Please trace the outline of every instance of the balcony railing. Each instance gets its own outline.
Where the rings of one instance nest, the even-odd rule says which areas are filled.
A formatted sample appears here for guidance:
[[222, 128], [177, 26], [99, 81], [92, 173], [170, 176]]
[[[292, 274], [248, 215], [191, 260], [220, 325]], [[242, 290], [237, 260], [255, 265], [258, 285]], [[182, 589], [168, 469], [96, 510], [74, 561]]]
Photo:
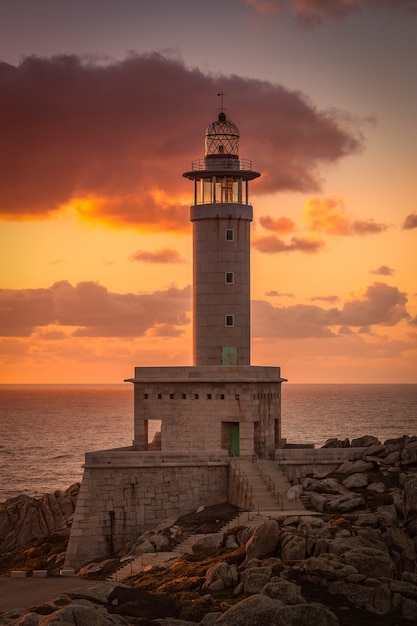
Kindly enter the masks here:
[[237, 171], [241, 170], [248, 171], [252, 171], [252, 161], [247, 159], [219, 158], [213, 159], [200, 159], [192, 161], [192, 171], [222, 170], [232, 170]]

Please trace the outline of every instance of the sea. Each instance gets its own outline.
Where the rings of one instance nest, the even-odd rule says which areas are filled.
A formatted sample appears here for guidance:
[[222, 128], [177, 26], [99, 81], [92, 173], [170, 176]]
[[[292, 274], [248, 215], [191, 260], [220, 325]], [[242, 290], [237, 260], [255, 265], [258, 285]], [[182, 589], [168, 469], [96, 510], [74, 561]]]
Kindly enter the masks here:
[[[12, 497], [23, 494], [34, 496], [65, 489], [82, 478], [84, 452], [132, 445], [133, 436], [133, 387], [128, 384], [114, 385], [0, 385], [0, 502]], [[367, 434], [375, 436], [381, 441], [406, 435], [417, 435], [417, 384], [283, 384], [282, 389], [282, 435], [291, 443], [313, 443], [320, 448], [328, 438], [351, 439]]]

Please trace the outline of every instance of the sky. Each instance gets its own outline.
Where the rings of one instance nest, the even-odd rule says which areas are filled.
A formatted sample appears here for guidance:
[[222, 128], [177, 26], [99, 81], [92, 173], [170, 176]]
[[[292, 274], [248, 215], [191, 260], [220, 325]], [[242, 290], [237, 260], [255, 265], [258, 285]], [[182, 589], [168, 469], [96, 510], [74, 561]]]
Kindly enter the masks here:
[[135, 366], [192, 365], [192, 241], [189, 208], [193, 200], [192, 183], [182, 176], [193, 160], [204, 157], [204, 132], [220, 111], [219, 92], [224, 92], [225, 113], [240, 128], [240, 157], [249, 159], [262, 176], [250, 184], [253, 209], [251, 250], [252, 364], [278, 366], [289, 383], [417, 383], [417, 0], [63, 0], [0, 0], [0, 383], [118, 383], [132, 376]]

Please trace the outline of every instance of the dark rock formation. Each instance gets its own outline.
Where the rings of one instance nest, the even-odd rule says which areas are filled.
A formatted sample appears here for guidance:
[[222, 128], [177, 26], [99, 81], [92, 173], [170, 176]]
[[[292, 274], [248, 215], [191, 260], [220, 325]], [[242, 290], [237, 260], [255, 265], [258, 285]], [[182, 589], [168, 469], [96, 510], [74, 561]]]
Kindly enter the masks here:
[[71, 524], [80, 485], [76, 483], [64, 491], [57, 491], [52, 494], [45, 494], [39, 498], [34, 498], [24, 495], [11, 498], [0, 504], [0, 554], [11, 550], [17, 547], [22, 546], [32, 539], [43, 537], [67, 528]]

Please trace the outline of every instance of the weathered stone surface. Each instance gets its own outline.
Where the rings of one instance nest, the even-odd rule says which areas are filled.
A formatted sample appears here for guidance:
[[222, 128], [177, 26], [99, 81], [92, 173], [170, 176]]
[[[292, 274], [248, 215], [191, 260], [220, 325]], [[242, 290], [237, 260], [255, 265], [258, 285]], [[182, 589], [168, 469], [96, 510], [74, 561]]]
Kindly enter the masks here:
[[322, 448], [348, 448], [350, 447], [350, 443], [348, 438], [341, 440], [337, 438], [328, 438]]
[[291, 501], [295, 501], [299, 499], [303, 492], [303, 488], [302, 485], [298, 484], [294, 485], [287, 490], [286, 495], [287, 499]]
[[311, 508], [312, 508], [317, 511], [322, 512], [324, 511], [327, 500], [327, 498], [321, 494], [319, 494], [315, 492], [314, 491], [311, 495], [310, 504]]
[[343, 485], [348, 489], [366, 487], [368, 484], [368, 478], [366, 474], [362, 473], [355, 473], [350, 475], [343, 481]]
[[193, 543], [192, 549], [194, 553], [216, 550], [220, 548], [222, 543], [222, 539], [219, 535], [215, 534], [209, 534], [205, 536], [198, 538], [194, 544]]
[[409, 519], [417, 515], [417, 476], [412, 476], [407, 478], [404, 484], [403, 495], [404, 493], [404, 514], [406, 519]]
[[277, 610], [281, 605], [280, 601], [272, 599], [265, 595], [261, 594], [255, 594], [239, 602], [228, 610], [215, 621], [215, 626], [263, 626], [267, 625], [272, 626], [275, 624], [274, 618]]
[[214, 591], [213, 586], [214, 583], [222, 582], [222, 587], [215, 590], [220, 590], [226, 588], [232, 588], [237, 585], [239, 577], [237, 567], [234, 565], [230, 565], [225, 562], [221, 562], [215, 564], [206, 571], [205, 582], [203, 585], [203, 589], [207, 589], [210, 591]]
[[339, 622], [334, 613], [321, 604], [315, 603], [305, 604], [287, 605], [278, 608], [275, 615], [274, 621], [270, 622], [270, 626], [311, 626], [315, 624], [322, 626], [338, 626]]
[[264, 567], [257, 568], [252, 568], [248, 570], [243, 574], [246, 574], [242, 577], [243, 587], [243, 592], [246, 594], [257, 594], [261, 592], [265, 585], [269, 582], [272, 573], [270, 568]]
[[319, 493], [326, 494], [345, 494], [349, 492], [346, 487], [333, 478], [326, 478], [319, 480], [310, 485], [309, 490]]
[[266, 584], [262, 590], [262, 593], [273, 599], [279, 600], [285, 604], [299, 604], [305, 602], [300, 589], [296, 584], [277, 577], [274, 577], [271, 581]]
[[394, 562], [398, 572], [401, 573], [405, 570], [413, 572], [416, 571], [416, 561], [417, 557], [415, 544], [413, 540], [400, 528], [393, 527], [388, 529], [384, 536], [385, 541], [391, 557]]
[[252, 536], [246, 544], [246, 559], [245, 563], [254, 558], [265, 558], [274, 555], [278, 546], [279, 536], [279, 528], [278, 523], [274, 520], [268, 520], [257, 527]]
[[367, 488], [370, 491], [377, 493], [384, 493], [386, 489], [385, 486], [386, 485], [382, 482], [376, 482], [369, 484]]
[[380, 444], [381, 442], [376, 437], [369, 435], [365, 435], [358, 438], [352, 439], [351, 442], [351, 446], [352, 448], [359, 447], [368, 447]]
[[200, 621], [199, 626], [214, 626], [215, 622], [217, 619], [221, 614], [221, 612], [211, 612], [206, 614], [202, 620]]
[[72, 519], [79, 488], [78, 484], [72, 486], [63, 492], [55, 492], [55, 494], [46, 494], [39, 498], [33, 498], [26, 496], [20, 496], [9, 499], [0, 504], [0, 553], [8, 551], [20, 546], [35, 538], [40, 538], [67, 527]]
[[311, 557], [304, 562], [303, 567], [303, 572], [311, 577], [324, 580], [338, 580], [346, 577], [351, 574], [357, 574], [358, 572], [355, 566], [344, 563], [341, 558], [333, 554], [323, 554], [318, 557]]
[[306, 537], [287, 532], [281, 534], [280, 541], [281, 558], [284, 563], [286, 562], [300, 560], [304, 559], [306, 555]]
[[338, 467], [337, 472], [343, 474], [351, 474], [371, 471], [374, 467], [374, 463], [366, 461], [360, 459], [356, 461], [345, 461]]
[[325, 508], [326, 511], [334, 513], [340, 512], [341, 513], [350, 511], [362, 506], [365, 504], [364, 500], [362, 496], [353, 492], [346, 493], [348, 494], [333, 497], [328, 499]]
[[407, 444], [402, 451], [401, 456], [401, 465], [405, 466], [417, 464], [417, 441]]
[[395, 564], [387, 552], [367, 547], [356, 547], [344, 553], [342, 558], [344, 562], [355, 567], [359, 573], [371, 578], [394, 578], [396, 574]]
[[365, 584], [369, 581], [364, 581], [360, 584], [343, 580], [331, 581], [327, 588], [330, 593], [343, 596], [356, 607], [365, 609], [365, 610], [375, 614], [382, 615], [389, 613], [391, 606], [389, 589], [388, 585], [382, 583], [376, 587]]

